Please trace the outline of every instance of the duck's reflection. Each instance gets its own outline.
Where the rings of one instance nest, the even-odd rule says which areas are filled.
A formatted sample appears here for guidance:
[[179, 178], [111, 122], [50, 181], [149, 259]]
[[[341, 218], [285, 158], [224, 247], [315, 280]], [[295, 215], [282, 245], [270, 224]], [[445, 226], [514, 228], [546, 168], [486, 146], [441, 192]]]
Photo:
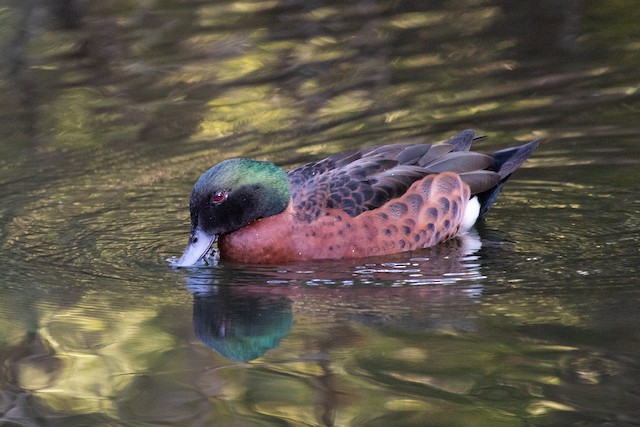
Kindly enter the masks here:
[[475, 329], [475, 316], [471, 308], [482, 294], [484, 277], [480, 273], [479, 257], [475, 254], [481, 246], [478, 236], [474, 234], [462, 239], [456, 239], [418, 253], [399, 254], [392, 260], [378, 259], [314, 262], [284, 266], [243, 266], [221, 263], [210, 268], [191, 269], [187, 271], [188, 288], [194, 295], [193, 318], [195, 336], [206, 345], [228, 359], [245, 362], [256, 359], [277, 346], [292, 328], [294, 305], [301, 316], [320, 321], [324, 318], [330, 322], [376, 324], [380, 322], [403, 329], [416, 328], [420, 330], [447, 329], [466, 330]]
[[241, 288], [234, 286], [212, 286], [209, 290], [203, 292], [202, 288], [194, 294], [193, 319], [195, 334], [199, 340], [225, 357], [235, 361], [248, 361], [258, 358], [268, 350], [277, 346], [281, 339], [288, 334], [292, 326], [293, 318], [291, 307], [293, 301], [283, 296], [277, 296], [253, 295], [249, 293], [243, 293]]

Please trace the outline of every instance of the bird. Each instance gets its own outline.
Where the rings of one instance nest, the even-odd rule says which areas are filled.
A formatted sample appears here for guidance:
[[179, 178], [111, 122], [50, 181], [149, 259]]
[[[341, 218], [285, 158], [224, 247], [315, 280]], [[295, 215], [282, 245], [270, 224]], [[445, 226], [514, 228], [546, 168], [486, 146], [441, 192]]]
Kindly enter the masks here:
[[465, 233], [489, 211], [509, 177], [528, 159], [539, 144], [540, 139], [490, 153], [470, 151], [473, 142], [481, 138], [470, 128], [440, 143], [396, 143], [336, 154], [319, 161], [312, 161], [287, 172], [273, 163], [243, 158], [227, 159], [205, 171], [193, 186], [189, 203], [191, 228], [187, 248], [173, 266], [180, 267], [199, 266], [215, 249], [221, 259], [244, 263], [273, 264], [311, 260], [357, 258], [386, 255], [429, 247]]

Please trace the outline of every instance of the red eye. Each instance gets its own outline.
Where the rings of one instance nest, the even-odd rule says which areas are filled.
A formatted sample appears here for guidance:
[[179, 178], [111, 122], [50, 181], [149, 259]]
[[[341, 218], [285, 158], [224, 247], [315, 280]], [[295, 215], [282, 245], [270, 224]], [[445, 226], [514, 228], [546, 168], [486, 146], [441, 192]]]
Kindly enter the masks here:
[[227, 196], [227, 192], [223, 190], [219, 190], [212, 194], [212, 199], [211, 199], [214, 204], [218, 204], [225, 200]]

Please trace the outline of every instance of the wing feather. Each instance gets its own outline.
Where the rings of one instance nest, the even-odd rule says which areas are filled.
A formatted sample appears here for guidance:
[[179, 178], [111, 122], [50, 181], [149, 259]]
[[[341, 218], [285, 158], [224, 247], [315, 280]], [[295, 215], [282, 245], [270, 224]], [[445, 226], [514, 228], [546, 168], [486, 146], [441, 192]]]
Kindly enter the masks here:
[[[352, 216], [380, 207], [389, 201], [404, 194], [413, 183], [427, 175], [450, 171], [458, 173], [470, 187], [473, 194], [489, 191], [497, 185], [502, 178], [500, 171], [504, 162], [498, 163], [493, 155], [469, 151], [472, 142], [477, 139], [472, 130], [464, 131], [441, 144], [395, 144], [366, 148], [351, 152], [337, 154], [320, 161], [306, 164], [289, 172], [289, 180], [292, 191], [292, 202], [296, 211], [301, 218], [310, 221], [320, 216], [326, 208], [340, 209]], [[527, 157], [531, 150], [520, 156], [512, 155], [514, 149], [497, 152], [499, 157]]]

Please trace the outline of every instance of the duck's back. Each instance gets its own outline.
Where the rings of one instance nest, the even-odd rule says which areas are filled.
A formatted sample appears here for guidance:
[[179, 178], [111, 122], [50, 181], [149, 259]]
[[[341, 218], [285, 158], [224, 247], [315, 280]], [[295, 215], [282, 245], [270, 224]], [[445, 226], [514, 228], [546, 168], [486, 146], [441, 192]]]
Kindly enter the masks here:
[[337, 154], [320, 161], [306, 164], [289, 172], [292, 205], [301, 219], [309, 222], [319, 217], [327, 209], [339, 209], [351, 216], [356, 216], [366, 211], [378, 208], [404, 194], [412, 184], [430, 174], [446, 172], [453, 172], [461, 176], [462, 180], [469, 185], [472, 195], [481, 194], [497, 186], [525, 161], [536, 146], [531, 146], [510, 167], [508, 171], [501, 171], [501, 167], [505, 164], [505, 159], [496, 159], [493, 155], [469, 151], [472, 143], [476, 139], [473, 130], [467, 130], [440, 144], [395, 144], [366, 148], [353, 152]]

